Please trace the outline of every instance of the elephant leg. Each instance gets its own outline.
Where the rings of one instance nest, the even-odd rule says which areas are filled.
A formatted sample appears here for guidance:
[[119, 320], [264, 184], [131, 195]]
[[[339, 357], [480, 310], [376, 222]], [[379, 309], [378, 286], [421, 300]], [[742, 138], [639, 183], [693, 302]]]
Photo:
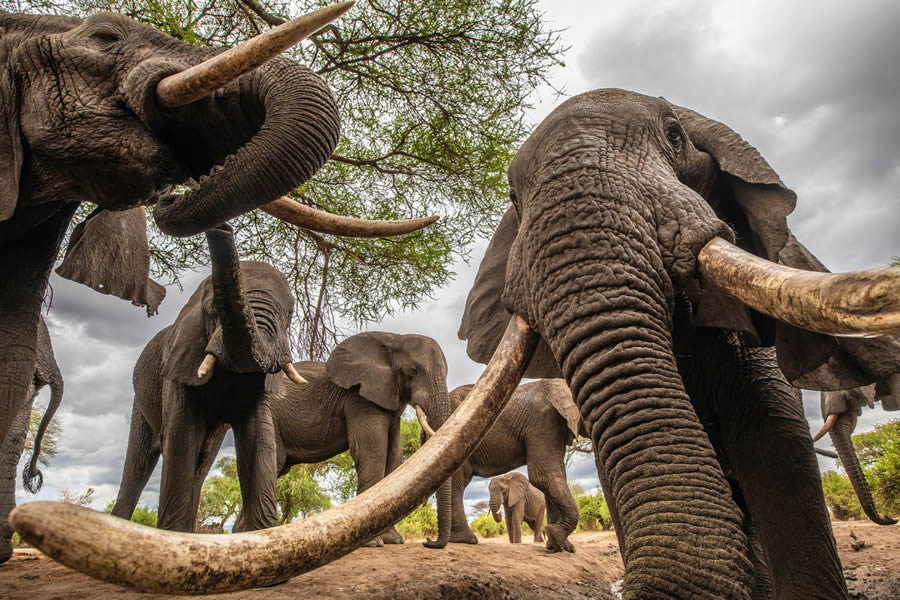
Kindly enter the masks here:
[[452, 478], [451, 499], [451, 506], [452, 512], [450, 542], [458, 543], [478, 544], [478, 538], [468, 525], [464, 505], [464, 495], [465, 489], [471, 480], [473, 473], [472, 467], [467, 460], [456, 472]]
[[799, 392], [785, 381], [780, 371], [773, 351], [766, 349], [743, 350], [744, 382], [733, 398], [722, 398], [717, 407], [726, 455], [731, 463], [770, 568], [777, 598], [844, 598], [848, 595], [822, 491], [820, 476]]
[[122, 478], [115, 503], [111, 514], [124, 519], [130, 519], [139, 501], [141, 495], [158, 461], [160, 450], [150, 425], [144, 418], [139, 409], [135, 407], [132, 412], [128, 442]]
[[[559, 444], [548, 444], [546, 440], [537, 439], [529, 442], [527, 447], [528, 465], [528, 476], [531, 483], [545, 495], [547, 513], [550, 517], [549, 524], [544, 527], [544, 535], [546, 539], [546, 547], [549, 552], [569, 551], [574, 552], [574, 547], [567, 537], [576, 529], [579, 516], [577, 504], [567, 484], [565, 473], [564, 456], [565, 442], [563, 437]], [[548, 451], [548, 446], [553, 447], [552, 451]]]
[[[402, 448], [400, 432], [400, 419], [392, 423], [389, 434], [389, 444], [385, 470], [385, 477], [394, 471], [402, 462]], [[381, 532], [380, 536], [384, 544], [404, 544], [403, 536], [396, 529], [393, 525]]]
[[157, 526], [162, 529], [193, 533], [197, 514], [191, 512], [192, 503], [192, 494], [196, 466], [201, 447], [205, 440], [207, 427], [206, 420], [192, 398], [186, 398], [183, 389], [179, 387], [174, 390], [171, 405], [164, 408], [163, 415], [164, 431], [162, 449], [163, 463]]
[[543, 537], [542, 532], [544, 525], [545, 511], [545, 507], [541, 506], [536, 517], [531, 525], [534, 533], [534, 542], [543, 542]]
[[[379, 481], [384, 478], [387, 462], [388, 448], [390, 444], [388, 435], [391, 427], [389, 415], [380, 415], [367, 414], [355, 419], [347, 419], [347, 429], [349, 450], [353, 459], [357, 475], [357, 494], [360, 494]], [[380, 546], [384, 543], [380, 535], [373, 539], [375, 545]]]
[[[209, 432], [201, 448], [195, 474], [192, 499], [193, 505], [192, 511], [196, 515], [199, 509], [200, 498], [202, 490], [202, 486], [211, 469], [228, 429], [227, 425], [223, 424]], [[195, 532], [201, 524], [195, 521]]]
[[504, 504], [504, 518], [506, 526], [508, 537], [510, 543], [515, 543], [515, 535], [514, 533], [515, 523], [512, 518], [511, 512], [508, 505]]
[[275, 437], [275, 431], [269, 403], [264, 397], [250, 404], [241, 419], [236, 419], [232, 424], [235, 441], [238, 476], [240, 481], [243, 504], [240, 523], [235, 522], [234, 531], [248, 531], [262, 529], [279, 525], [278, 510], [275, 489], [277, 477]]
[[16, 469], [23, 451], [30, 425], [31, 410], [35, 393], [32, 385], [28, 395], [31, 400], [27, 400], [13, 420], [0, 449], [0, 564], [4, 563], [12, 556], [13, 550], [11, 539], [14, 532], [8, 521], [8, 515], [16, 505], [15, 495], [16, 487]]
[[524, 520], [524, 501], [505, 511], [510, 514], [511, 523], [510, 536], [511, 543], [521, 544], [521, 525]]

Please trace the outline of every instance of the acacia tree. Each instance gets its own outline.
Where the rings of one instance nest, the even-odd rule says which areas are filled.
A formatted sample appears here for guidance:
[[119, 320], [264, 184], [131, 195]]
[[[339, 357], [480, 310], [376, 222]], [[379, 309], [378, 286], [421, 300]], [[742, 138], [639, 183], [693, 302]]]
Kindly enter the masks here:
[[[358, 327], [400, 309], [412, 308], [450, 280], [454, 258], [468, 258], [469, 243], [492, 232], [507, 202], [506, 166], [530, 127], [523, 119], [534, 90], [546, 81], [550, 69], [563, 63], [558, 32], [547, 29], [533, 0], [360, 0], [346, 16], [289, 52], [327, 79], [341, 108], [343, 134], [332, 160], [293, 195], [298, 201], [343, 214], [373, 218], [418, 217], [437, 213], [442, 219], [421, 233], [390, 239], [349, 239], [292, 228], [258, 210], [234, 220], [241, 256], [271, 262], [288, 276], [297, 298], [296, 353], [320, 360], [335, 341], [341, 324]], [[203, 46], [229, 46], [292, 16], [297, 16], [335, 0], [137, 0], [0, 0], [0, 8], [83, 15], [101, 10], [121, 12], [186, 41]], [[174, 282], [184, 269], [208, 260], [202, 236], [181, 240], [161, 235], [150, 222], [153, 276]]]

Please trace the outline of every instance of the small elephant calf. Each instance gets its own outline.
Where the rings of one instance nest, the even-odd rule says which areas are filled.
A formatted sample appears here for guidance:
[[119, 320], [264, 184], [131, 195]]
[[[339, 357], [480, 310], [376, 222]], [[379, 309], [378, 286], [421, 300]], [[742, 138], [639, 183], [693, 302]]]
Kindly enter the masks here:
[[521, 522], [527, 522], [534, 532], [534, 542], [543, 542], [542, 532], [545, 512], [545, 501], [544, 494], [532, 485], [524, 475], [518, 472], [513, 472], [505, 475], [494, 477], [489, 483], [490, 499], [490, 509], [495, 521], [500, 522], [499, 506], [502, 501], [507, 531], [510, 543], [521, 543]]

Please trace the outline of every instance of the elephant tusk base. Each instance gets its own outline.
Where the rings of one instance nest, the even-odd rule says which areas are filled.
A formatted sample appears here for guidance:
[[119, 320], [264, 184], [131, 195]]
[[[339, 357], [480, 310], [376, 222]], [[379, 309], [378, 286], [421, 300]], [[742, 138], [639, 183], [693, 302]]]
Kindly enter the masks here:
[[283, 371], [291, 381], [298, 385], [303, 385], [309, 382], [299, 374], [294, 367], [292, 363], [288, 363], [283, 367]]
[[205, 377], [210, 373], [214, 366], [216, 359], [212, 354], [206, 354], [202, 362], [198, 368], [197, 373], [197, 377], [201, 379]]
[[827, 418], [825, 423], [821, 429], [813, 437], [813, 442], [815, 442], [822, 438], [825, 434], [829, 432], [834, 425], [839, 415], [832, 413]]
[[426, 434], [428, 438], [429, 438], [435, 434], [435, 432], [430, 426], [427, 420], [427, 418], [423, 410], [420, 405], [415, 405], [415, 409], [416, 415], [421, 427]]

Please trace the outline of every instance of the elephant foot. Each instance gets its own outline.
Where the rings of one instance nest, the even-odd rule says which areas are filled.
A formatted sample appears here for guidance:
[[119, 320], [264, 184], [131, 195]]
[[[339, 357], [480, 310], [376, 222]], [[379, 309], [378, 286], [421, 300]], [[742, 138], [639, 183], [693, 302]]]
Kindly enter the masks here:
[[384, 544], [403, 544], [404, 540], [401, 534], [400, 534], [393, 527], [382, 533], [380, 537]]
[[428, 537], [424, 543], [423, 542], [424, 547], [434, 549], [442, 549], [447, 546], [448, 541], [447, 539], [441, 540], [442, 539], [432, 540]]
[[13, 553], [13, 548], [10, 540], [6, 539], [0, 539], [0, 564], [7, 562], [11, 557]]
[[478, 537], [470, 530], [459, 530], [461, 531], [451, 532], [450, 539], [449, 538], [450, 543], [478, 544]]
[[563, 551], [574, 553], [575, 551], [573, 544], [568, 539], [561, 527], [556, 524], [551, 524], [546, 527], [543, 532], [546, 539], [546, 548], [549, 553], [553, 553]]

